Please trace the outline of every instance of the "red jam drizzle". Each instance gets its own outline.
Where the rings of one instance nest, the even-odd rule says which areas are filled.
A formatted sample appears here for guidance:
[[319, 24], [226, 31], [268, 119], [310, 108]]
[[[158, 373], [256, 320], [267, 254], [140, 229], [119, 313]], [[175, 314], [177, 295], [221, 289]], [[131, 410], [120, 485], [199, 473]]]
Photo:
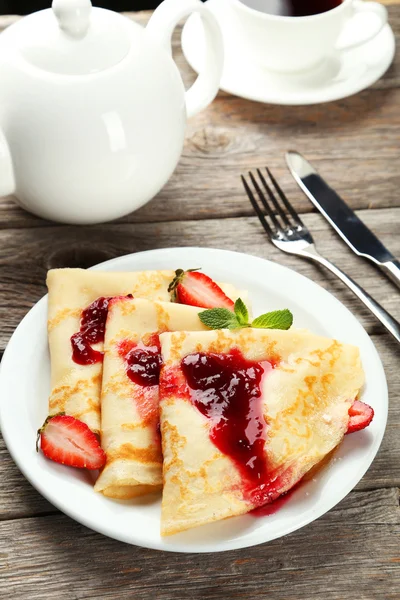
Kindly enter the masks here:
[[249, 514], [254, 517], [261, 517], [270, 516], [276, 513], [286, 505], [291, 498], [294, 493], [298, 488], [300, 484], [297, 484], [287, 492], [281, 495], [276, 499], [270, 503], [256, 508], [252, 510]]
[[151, 387], [159, 384], [159, 379], [162, 362], [159, 338], [157, 334], [151, 334], [146, 341], [142, 340], [137, 345], [131, 346], [129, 350], [122, 344], [120, 347], [120, 353], [124, 357], [126, 364], [126, 372], [131, 381], [143, 387]]
[[277, 472], [269, 467], [265, 451], [265, 444], [267, 437], [267, 428], [262, 411], [261, 392], [262, 378], [277, 365], [266, 361], [260, 363], [247, 361], [238, 349], [227, 354], [201, 353], [190, 354], [181, 361], [182, 370], [190, 389], [191, 401], [204, 416], [211, 420], [210, 439], [221, 452], [230, 457], [241, 474], [244, 495], [249, 501], [258, 506], [271, 502], [280, 496], [286, 473]]
[[71, 337], [72, 353], [72, 358], [75, 363], [86, 366], [100, 362], [102, 362], [103, 358], [103, 353], [93, 349], [90, 344], [87, 340], [84, 335], [79, 332], [75, 334]]
[[[92, 345], [104, 341], [105, 329], [109, 304], [113, 297], [100, 297], [91, 304], [90, 306], [83, 310], [80, 325], [80, 331], [76, 333], [71, 337], [72, 353], [72, 358], [75, 363], [82, 365], [90, 365], [103, 361], [103, 353], [92, 348]], [[127, 296], [127, 298], [133, 298], [132, 294]]]
[[120, 357], [124, 360], [126, 368], [127, 375], [132, 382], [138, 385], [134, 392], [134, 401], [143, 423], [154, 428], [155, 442], [159, 446], [161, 443], [161, 439], [159, 425], [159, 402], [158, 385], [162, 360], [161, 359], [159, 337], [157, 333], [149, 334], [137, 343], [130, 340], [124, 340], [120, 342], [118, 350]]

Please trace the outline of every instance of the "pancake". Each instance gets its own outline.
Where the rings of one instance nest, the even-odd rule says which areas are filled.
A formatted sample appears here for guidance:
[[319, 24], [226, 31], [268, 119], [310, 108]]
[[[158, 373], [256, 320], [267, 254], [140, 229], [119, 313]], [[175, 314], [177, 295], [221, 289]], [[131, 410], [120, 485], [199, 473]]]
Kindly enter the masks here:
[[159, 424], [158, 378], [161, 364], [158, 334], [167, 331], [206, 329], [197, 315], [202, 309], [171, 303], [155, 302], [139, 299], [117, 298], [109, 304], [104, 347], [103, 377], [101, 399], [101, 444], [107, 456], [107, 462], [95, 485], [95, 490], [113, 498], [130, 498], [160, 489], [162, 484], [162, 460]]
[[[51, 392], [49, 400], [49, 415], [63, 412], [83, 421], [97, 434], [100, 430], [100, 398], [102, 367], [102, 360], [89, 364], [77, 364], [72, 357], [71, 337], [79, 332], [83, 311], [98, 299], [130, 294], [151, 299], [169, 301], [168, 286], [174, 271], [137, 272], [127, 273], [89, 271], [78, 269], [56, 269], [48, 272], [47, 280], [48, 292], [48, 333], [51, 363]], [[102, 352], [104, 343], [101, 341], [93, 345], [95, 351]]]
[[[55, 269], [48, 272], [47, 280], [48, 292], [48, 333], [51, 363], [51, 392], [49, 400], [49, 415], [63, 412], [83, 421], [96, 433], [100, 433], [100, 398], [102, 371], [102, 358], [103, 340], [88, 344], [78, 335], [82, 326], [82, 314], [91, 306], [92, 317], [96, 310], [92, 303], [115, 296], [125, 296], [129, 294], [139, 298], [169, 302], [168, 286], [175, 275], [175, 271], [112, 272], [88, 271], [81, 269]], [[79, 355], [95, 361], [90, 364], [78, 364], [73, 358], [71, 336], [75, 336], [75, 350], [84, 349]], [[232, 299], [236, 299], [239, 293], [231, 284], [219, 284]], [[106, 302], [102, 302], [96, 313], [102, 312], [106, 316]]]
[[160, 336], [164, 365], [160, 380], [160, 409], [164, 483], [162, 505], [161, 534], [166, 536], [232, 516], [245, 514], [255, 508], [271, 502], [291, 489], [313, 467], [322, 461], [343, 439], [349, 424], [349, 410], [365, 381], [358, 348], [302, 330], [277, 330], [243, 329], [235, 331], [224, 330], [203, 332], [165, 333]]

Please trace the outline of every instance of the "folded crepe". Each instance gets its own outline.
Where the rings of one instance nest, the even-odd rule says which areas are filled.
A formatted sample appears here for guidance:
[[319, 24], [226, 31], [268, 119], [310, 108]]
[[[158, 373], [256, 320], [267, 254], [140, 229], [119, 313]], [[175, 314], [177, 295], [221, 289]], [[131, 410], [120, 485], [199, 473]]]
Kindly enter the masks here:
[[161, 526], [161, 535], [170, 535], [201, 525], [247, 512], [272, 501], [288, 491], [315, 465], [324, 459], [342, 440], [348, 428], [350, 408], [363, 385], [364, 376], [357, 348], [301, 330], [292, 329], [288, 331], [243, 329], [236, 331], [215, 331], [191, 333], [163, 333], [160, 338], [164, 366], [160, 380], [160, 407], [164, 481]]
[[95, 485], [95, 490], [113, 498], [131, 498], [160, 489], [162, 482], [162, 464], [161, 441], [159, 430], [159, 408], [158, 385], [161, 362], [158, 334], [167, 331], [206, 329], [197, 315], [202, 309], [173, 303], [153, 302], [141, 299], [118, 298], [110, 302], [106, 325], [101, 402], [101, 444], [107, 456], [107, 462]]
[[[98, 271], [86, 271], [82, 269], [54, 269], [47, 274], [48, 300], [48, 330], [51, 365], [51, 392], [49, 402], [49, 414], [64, 412], [85, 422], [97, 434], [100, 430], [100, 397], [102, 366], [101, 356], [96, 355], [98, 360], [90, 364], [79, 364], [74, 361], [71, 338], [81, 330], [82, 313], [101, 297], [105, 299], [116, 296], [131, 294], [135, 296], [157, 300], [169, 301], [168, 286], [174, 275], [174, 271], [154, 271], [127, 273], [106, 273]], [[94, 352], [102, 352], [103, 347], [102, 339], [92, 345]], [[103, 301], [103, 313], [106, 307]], [[77, 339], [78, 350], [80, 340]]]
[[[47, 280], [48, 292], [48, 331], [51, 365], [51, 392], [49, 400], [49, 414], [65, 413], [83, 421], [96, 433], [100, 433], [100, 400], [105, 320], [107, 313], [108, 302], [111, 297], [131, 295], [137, 298], [169, 302], [170, 298], [168, 287], [175, 275], [175, 271], [111, 272], [88, 271], [80, 269], [55, 269], [48, 272]], [[227, 295], [233, 299], [238, 297], [239, 293], [231, 284], [220, 284]]]

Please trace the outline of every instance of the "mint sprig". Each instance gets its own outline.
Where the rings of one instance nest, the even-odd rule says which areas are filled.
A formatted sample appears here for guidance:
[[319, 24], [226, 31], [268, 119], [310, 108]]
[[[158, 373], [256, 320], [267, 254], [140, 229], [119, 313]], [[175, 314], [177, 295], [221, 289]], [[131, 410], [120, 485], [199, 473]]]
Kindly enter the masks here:
[[250, 326], [248, 321], [249, 319], [249, 315], [248, 310], [241, 298], [238, 298], [235, 303], [234, 308], [234, 313], [237, 319], [237, 320], [241, 327], [248, 327]]
[[204, 324], [211, 329], [236, 329], [242, 327], [237, 318], [235, 313], [225, 308], [216, 308], [212, 309], [209, 309], [199, 313], [199, 317], [203, 324]]
[[266, 329], [272, 329], [289, 330], [293, 323], [293, 315], [290, 310], [284, 309], [270, 312], [260, 316], [253, 320], [251, 327], [255, 328]]
[[249, 327], [263, 329], [274, 329], [287, 330], [293, 325], [293, 316], [290, 310], [286, 309], [269, 312], [258, 317], [249, 324], [249, 315], [247, 307], [239, 297], [234, 304], [234, 312], [224, 308], [215, 308], [206, 310], [199, 313], [199, 317], [202, 323], [211, 329], [215, 330], [222, 329], [227, 329], [231, 330]]

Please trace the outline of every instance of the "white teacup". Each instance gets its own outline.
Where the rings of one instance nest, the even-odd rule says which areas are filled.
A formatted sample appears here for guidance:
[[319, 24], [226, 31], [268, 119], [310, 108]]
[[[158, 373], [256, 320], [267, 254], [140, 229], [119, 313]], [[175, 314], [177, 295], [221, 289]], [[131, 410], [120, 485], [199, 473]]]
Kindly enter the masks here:
[[[360, 0], [343, 0], [340, 5], [326, 12], [303, 17], [280, 16], [263, 12], [264, 0], [222, 0], [229, 17], [229, 28], [233, 27], [235, 31], [230, 32], [230, 42], [248, 54], [251, 60], [270, 70], [286, 73], [297, 72], [315, 67], [337, 50], [344, 50], [361, 45], [375, 37], [387, 23], [387, 10], [379, 3]], [[356, 27], [355, 19], [360, 19], [359, 14], [363, 12], [362, 27]], [[345, 35], [350, 31], [358, 30], [355, 35]]]

